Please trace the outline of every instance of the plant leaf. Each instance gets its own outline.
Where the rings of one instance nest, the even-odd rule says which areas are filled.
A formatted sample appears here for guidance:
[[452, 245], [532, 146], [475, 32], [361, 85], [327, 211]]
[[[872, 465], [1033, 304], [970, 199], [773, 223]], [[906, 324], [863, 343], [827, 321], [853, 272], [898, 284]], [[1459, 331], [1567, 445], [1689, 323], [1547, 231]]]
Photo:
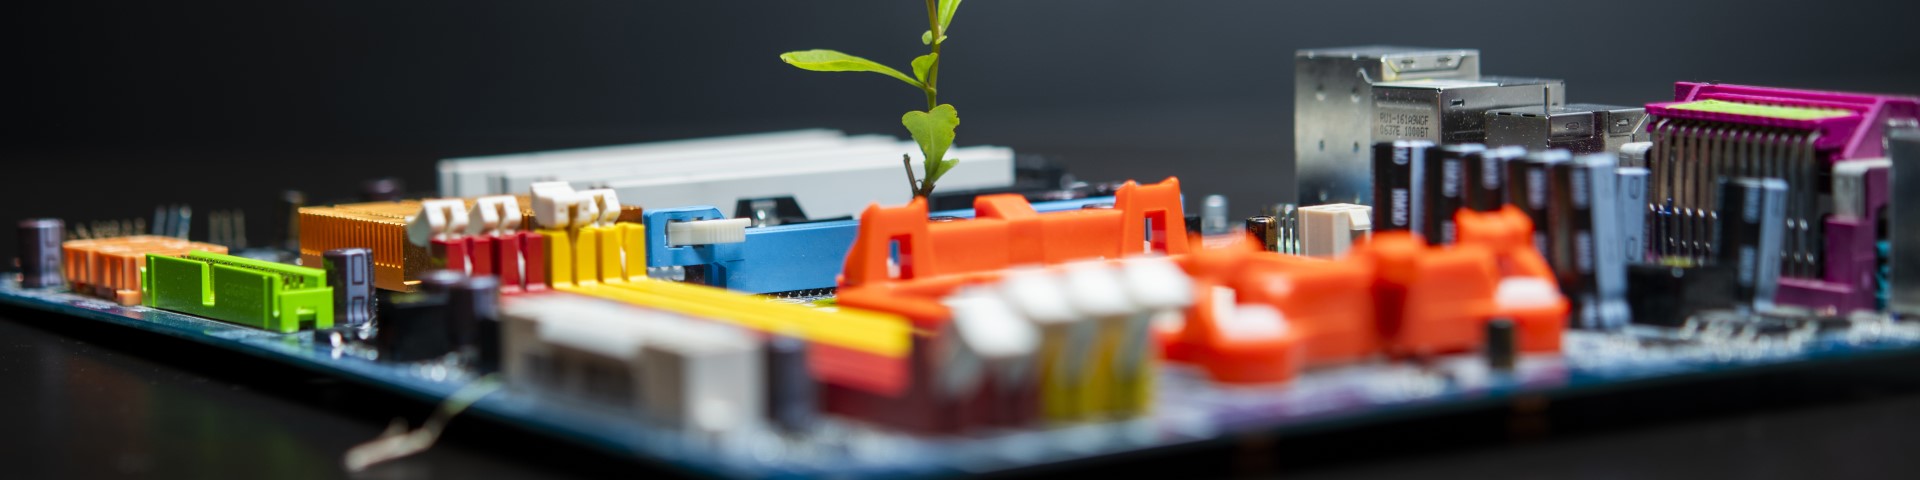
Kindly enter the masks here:
[[[928, 111], [910, 111], [903, 115], [902, 122], [919, 145], [921, 149], [928, 167], [935, 167], [935, 159], [943, 159], [955, 136], [954, 130], [959, 123], [956, 110], [949, 104], [941, 104]], [[922, 180], [923, 184], [930, 183], [937, 179], [942, 170], [938, 168], [929, 168], [925, 171], [927, 178]]]
[[935, 64], [938, 58], [938, 54], [930, 53], [929, 54], [920, 56], [914, 59], [911, 63], [914, 76], [922, 82], [928, 82], [927, 76], [932, 65]]
[[933, 164], [928, 165], [935, 167], [935, 172], [928, 175], [929, 179], [937, 180], [955, 166], [959, 160], [956, 158], [951, 158], [940, 161], [937, 165]]
[[871, 72], [883, 74], [900, 80], [918, 88], [924, 88], [922, 83], [892, 68], [873, 61], [832, 50], [816, 50], [785, 52], [780, 57], [782, 61], [805, 70], [827, 72]]
[[[923, 31], [922, 40], [921, 38], [923, 44], [932, 44], [931, 36], [932, 34], [931, 30]], [[941, 43], [943, 43], [949, 36], [944, 34], [941, 37]]]
[[949, 26], [962, 0], [939, 0], [938, 7], [937, 19], [943, 34], [948, 31]]

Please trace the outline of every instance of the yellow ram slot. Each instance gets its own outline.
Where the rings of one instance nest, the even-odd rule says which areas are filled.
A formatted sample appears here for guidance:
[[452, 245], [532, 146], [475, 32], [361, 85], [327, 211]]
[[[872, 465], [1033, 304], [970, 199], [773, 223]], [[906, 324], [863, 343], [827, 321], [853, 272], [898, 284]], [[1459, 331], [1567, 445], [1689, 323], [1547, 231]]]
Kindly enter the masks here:
[[770, 302], [761, 297], [705, 286], [654, 280], [639, 279], [627, 282], [584, 285], [556, 285], [556, 289], [731, 323], [763, 332], [795, 335], [810, 341], [891, 357], [903, 357], [909, 353], [911, 328], [905, 317], [844, 307], [833, 310]]

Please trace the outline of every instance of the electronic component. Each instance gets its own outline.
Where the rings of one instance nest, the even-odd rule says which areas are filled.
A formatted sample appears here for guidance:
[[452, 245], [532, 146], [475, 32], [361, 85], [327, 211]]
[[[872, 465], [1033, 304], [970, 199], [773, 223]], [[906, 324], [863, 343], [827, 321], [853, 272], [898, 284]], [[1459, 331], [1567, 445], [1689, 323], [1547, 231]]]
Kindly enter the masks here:
[[1621, 167], [1615, 170], [1618, 181], [1619, 202], [1617, 208], [1622, 241], [1620, 246], [1624, 261], [1630, 264], [1645, 262], [1648, 251], [1646, 221], [1648, 214], [1648, 179], [1651, 171], [1640, 167]]
[[1638, 141], [1625, 144], [1619, 148], [1620, 164], [1621, 167], [1631, 167], [1644, 168], [1648, 166], [1647, 159], [1654, 144], [1649, 141]]
[[1199, 224], [1201, 233], [1208, 235], [1226, 234], [1230, 228], [1228, 221], [1228, 205], [1226, 197], [1222, 195], [1207, 195], [1204, 200]]
[[1627, 265], [1628, 300], [1634, 323], [1667, 327], [1680, 327], [1696, 313], [1708, 310], [1736, 307], [1735, 294], [1737, 287], [1736, 273], [1732, 265], [1710, 265], [1676, 266], [1652, 264]]
[[1372, 233], [1371, 207], [1351, 204], [1327, 204], [1299, 208], [1300, 254], [1314, 257], [1337, 258], [1344, 256], [1355, 245], [1364, 242]]
[[61, 219], [47, 218], [21, 220], [18, 225], [19, 254], [17, 258], [17, 266], [21, 269], [20, 284], [27, 288], [40, 288], [61, 286], [65, 283], [62, 271], [63, 258], [61, 244], [65, 230], [64, 223]]
[[819, 383], [806, 368], [810, 346], [806, 341], [786, 335], [770, 335], [764, 345], [764, 363], [767, 415], [774, 425], [789, 431], [805, 430], [816, 423], [820, 408], [819, 404], [820, 390]]
[[358, 328], [368, 326], [375, 319], [376, 307], [376, 297], [372, 270], [373, 266], [371, 250], [363, 248], [345, 248], [323, 252], [323, 265], [334, 299], [335, 324]]
[[1564, 82], [1554, 79], [1484, 76], [1477, 80], [1417, 80], [1377, 83], [1373, 86], [1372, 111], [1374, 126], [1372, 141], [1381, 142], [1396, 140], [1425, 140], [1442, 143], [1485, 143], [1487, 138], [1486, 123], [1488, 110], [1518, 107], [1526, 107], [1549, 111], [1564, 105], [1565, 93]]
[[1476, 80], [1480, 78], [1480, 55], [1477, 50], [1384, 46], [1366, 46], [1302, 50], [1295, 52], [1295, 134], [1295, 177], [1299, 205], [1330, 203], [1368, 204], [1372, 199], [1368, 181], [1373, 178], [1363, 147], [1374, 144], [1375, 116], [1372, 106], [1374, 83], [1441, 78]]
[[763, 423], [766, 416], [763, 359], [759, 343], [750, 332], [733, 326], [683, 318], [667, 312], [573, 296], [545, 295], [516, 298], [503, 309], [503, 371], [508, 383], [552, 397], [594, 407], [639, 414], [653, 423], [690, 433], [717, 434], [740, 431]]
[[419, 292], [389, 292], [383, 301], [378, 302], [377, 315], [379, 323], [372, 342], [380, 360], [391, 362], [415, 362], [442, 358], [455, 350], [448, 325], [447, 304], [448, 295], [443, 291], [428, 291], [423, 287]]
[[1479, 212], [1499, 210], [1505, 204], [1506, 192], [1506, 166], [1508, 162], [1523, 158], [1527, 152], [1524, 147], [1505, 147], [1489, 148], [1477, 154], [1474, 161], [1465, 164], [1465, 207]]
[[1418, 209], [1423, 165], [1427, 162], [1426, 157], [1434, 147], [1433, 142], [1418, 140], [1395, 140], [1397, 141], [1374, 143], [1372, 204], [1380, 211], [1377, 229], [1383, 231], [1417, 230], [1422, 212]]
[[[1716, 204], [1716, 182], [1722, 177], [1778, 178], [1786, 182], [1788, 191], [1778, 303], [1841, 313], [1873, 308], [1878, 292], [1870, 278], [1878, 260], [1866, 253], [1829, 256], [1831, 242], [1845, 240], [1842, 252], [1870, 251], [1878, 237], [1877, 226], [1869, 218], [1833, 215], [1829, 178], [1837, 162], [1880, 157], [1884, 151], [1883, 132], [1890, 126], [1920, 118], [1920, 99], [1913, 98], [1686, 82], [1678, 82], [1673, 101], [1646, 105], [1654, 144], [1648, 158], [1652, 187], [1651, 206], [1655, 211], [1656, 253], [1664, 257], [1699, 258], [1711, 252], [1707, 233], [1715, 221], [1710, 211]], [[1878, 205], [1861, 205], [1860, 213], [1877, 215]], [[1868, 185], [1870, 190], [1884, 189], [1884, 185]], [[1883, 197], [1867, 195], [1868, 202]]]
[[1617, 158], [1612, 152], [1581, 156], [1551, 165], [1549, 180], [1549, 256], [1560, 286], [1572, 305], [1570, 324], [1577, 328], [1594, 329], [1612, 329], [1622, 327], [1630, 322], [1630, 312], [1625, 302], [1624, 256], [1621, 249], [1603, 243], [1620, 239], [1618, 180], [1616, 176]]
[[1277, 239], [1274, 216], [1264, 215], [1249, 217], [1245, 220], [1243, 228], [1250, 239], [1260, 245], [1264, 251], [1277, 251], [1276, 243]]
[[447, 321], [451, 344], [466, 351], [479, 371], [489, 372], [498, 371], [501, 352], [499, 342], [500, 319], [498, 313], [501, 289], [499, 278], [489, 275], [466, 277], [452, 286], [447, 293]]
[[[1906, 202], [1888, 202], [1886, 230], [1890, 247], [1891, 285], [1889, 308], [1904, 315], [1920, 316], [1920, 205]], [[1909, 127], [1890, 130], [1887, 135], [1888, 155], [1892, 162], [1888, 198], [1914, 198], [1920, 194], [1920, 128]]]
[[1416, 230], [1428, 242], [1438, 245], [1449, 245], [1455, 243], [1456, 235], [1454, 216], [1466, 203], [1465, 195], [1470, 181], [1466, 174], [1467, 164], [1481, 162], [1486, 147], [1478, 144], [1454, 144], [1441, 146], [1426, 155], [1422, 176], [1419, 181], [1423, 183], [1416, 208], [1422, 218], [1416, 223], [1420, 227]]
[[[739, 200], [782, 195], [791, 196], [810, 213], [823, 217], [851, 216], [871, 202], [902, 203], [911, 198], [908, 191], [897, 188], [903, 169], [902, 154], [912, 158], [904, 168], [915, 169], [916, 178], [925, 178], [920, 150], [916, 142], [874, 135], [849, 137], [835, 131], [801, 131], [441, 160], [441, 195], [466, 197], [523, 193], [535, 183], [561, 181], [580, 189], [603, 188], [616, 192], [625, 203], [656, 206], [733, 205]], [[941, 188], [954, 190], [1007, 187], [1014, 184], [1014, 151], [1005, 147], [975, 146], [953, 148], [948, 154], [964, 164], [941, 177]]]
[[1547, 150], [1528, 153], [1525, 157], [1509, 160], [1506, 164], [1506, 204], [1514, 206], [1527, 215], [1534, 228], [1532, 232], [1536, 249], [1544, 256], [1550, 256], [1549, 245], [1549, 211], [1550, 171], [1553, 165], [1572, 160], [1569, 152], [1562, 150]]
[[1503, 318], [1495, 318], [1485, 323], [1485, 338], [1481, 350], [1489, 368], [1496, 371], [1507, 372], [1513, 371], [1517, 362], [1518, 351], [1515, 325], [1511, 320]]
[[1736, 274], [1736, 298], [1740, 306], [1765, 310], [1771, 308], [1779, 276], [1779, 263], [1772, 260], [1779, 258], [1785, 214], [1786, 183], [1778, 179], [1728, 178], [1720, 183], [1716, 212], [1719, 221], [1714, 246], [1716, 263], [1732, 266]]
[[267, 330], [289, 333], [305, 328], [324, 329], [333, 327], [333, 293], [327, 285], [325, 270], [281, 264], [203, 251], [194, 251], [181, 258], [149, 253], [142, 277], [143, 304], [149, 307], [176, 311]]
[[738, 200], [735, 204], [733, 217], [749, 219], [754, 227], [772, 226], [795, 223], [804, 223], [810, 220], [807, 215], [791, 195], [785, 196], [745, 199]]
[[1643, 108], [1592, 104], [1570, 104], [1562, 107], [1543, 110], [1535, 106], [1497, 109], [1486, 111], [1486, 141], [1487, 146], [1518, 146], [1533, 150], [1564, 149], [1576, 154], [1612, 152], [1617, 154], [1624, 144], [1649, 139], [1645, 130], [1646, 116]]
[[62, 245], [63, 269], [71, 291], [114, 300], [123, 305], [137, 305], [143, 302], [143, 271], [147, 266], [147, 254], [183, 256], [195, 251], [227, 253], [226, 246], [194, 242], [172, 237], [149, 235], [66, 241]]

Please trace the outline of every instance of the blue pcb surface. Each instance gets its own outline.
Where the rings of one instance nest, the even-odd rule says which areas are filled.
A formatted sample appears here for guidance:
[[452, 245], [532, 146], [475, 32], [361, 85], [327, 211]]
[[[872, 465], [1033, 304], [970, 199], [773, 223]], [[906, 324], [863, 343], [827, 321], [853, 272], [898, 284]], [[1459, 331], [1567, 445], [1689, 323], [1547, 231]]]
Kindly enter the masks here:
[[[1478, 356], [1462, 355], [1419, 365], [1384, 361], [1309, 372], [1288, 385], [1262, 388], [1221, 388], [1206, 381], [1199, 373], [1179, 367], [1164, 367], [1154, 414], [1143, 418], [941, 438], [914, 436], [871, 429], [848, 421], [828, 421], [817, 430], [801, 435], [757, 431], [720, 437], [698, 437], [542, 397], [535, 392], [505, 388], [480, 400], [466, 414], [509, 424], [606, 453], [674, 466], [689, 472], [726, 477], [802, 477], [941, 476], [987, 472], [1199, 442], [1240, 433], [1335, 428], [1503, 402], [1516, 395], [1568, 395], [1640, 381], [1732, 372], [1786, 363], [1920, 351], [1920, 325], [1860, 314], [1839, 327], [1811, 322], [1793, 328], [1751, 328], [1749, 319], [1730, 318], [1685, 329], [1639, 329], [1613, 333], [1569, 332], [1563, 354], [1522, 357], [1514, 372], [1492, 372]], [[0, 302], [70, 317], [74, 321], [94, 321], [190, 340], [389, 390], [434, 404], [475, 378], [454, 362], [393, 363], [378, 361], [371, 349], [306, 333], [281, 334], [185, 315], [70, 294], [58, 289], [21, 289], [11, 274], [0, 278]]]

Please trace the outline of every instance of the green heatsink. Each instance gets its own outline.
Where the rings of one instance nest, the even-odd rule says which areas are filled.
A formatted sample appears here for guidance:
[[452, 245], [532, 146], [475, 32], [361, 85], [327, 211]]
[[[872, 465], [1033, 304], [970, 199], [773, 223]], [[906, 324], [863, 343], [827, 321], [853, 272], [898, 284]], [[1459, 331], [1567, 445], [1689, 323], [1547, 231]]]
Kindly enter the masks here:
[[175, 311], [283, 333], [295, 332], [303, 327], [330, 328], [333, 322], [332, 290], [327, 284], [324, 270], [281, 264], [201, 251], [181, 258], [149, 254], [142, 276], [143, 304], [149, 307]]

